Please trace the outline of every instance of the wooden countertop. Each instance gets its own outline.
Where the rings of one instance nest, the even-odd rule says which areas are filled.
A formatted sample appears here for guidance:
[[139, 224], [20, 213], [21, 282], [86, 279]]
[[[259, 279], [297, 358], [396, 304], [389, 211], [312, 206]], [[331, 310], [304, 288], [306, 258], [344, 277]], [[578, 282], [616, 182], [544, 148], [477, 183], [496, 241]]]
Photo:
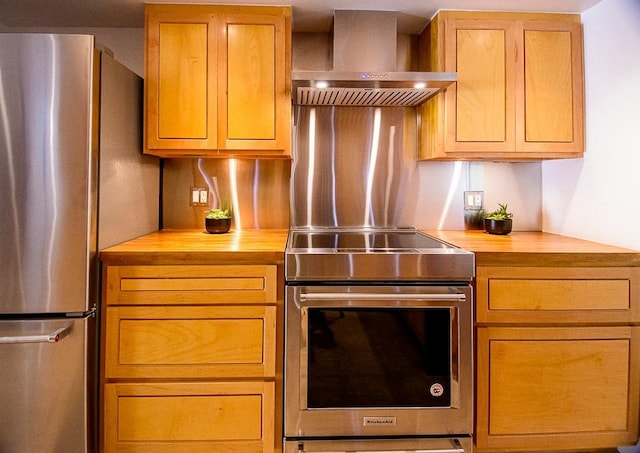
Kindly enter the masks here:
[[105, 249], [100, 252], [100, 259], [104, 262], [110, 264], [225, 264], [278, 263], [283, 263], [288, 231], [267, 229], [255, 230], [233, 230], [224, 234], [209, 234], [202, 230], [161, 230]]
[[[288, 230], [233, 230], [224, 234], [210, 234], [198, 229], [188, 230], [162, 230], [101, 250], [100, 259], [109, 264], [226, 264], [283, 263]], [[428, 234], [456, 246], [475, 253], [476, 265], [497, 266], [640, 266], [640, 252], [633, 250], [542, 232], [513, 232], [508, 235], [492, 235], [479, 230], [467, 230], [461, 231], [423, 230]]]
[[508, 235], [493, 235], [480, 230], [450, 231], [431, 230], [424, 230], [423, 232], [461, 248], [474, 252], [476, 257], [476, 265], [504, 266], [640, 266], [640, 252], [634, 250], [543, 232], [513, 232]]

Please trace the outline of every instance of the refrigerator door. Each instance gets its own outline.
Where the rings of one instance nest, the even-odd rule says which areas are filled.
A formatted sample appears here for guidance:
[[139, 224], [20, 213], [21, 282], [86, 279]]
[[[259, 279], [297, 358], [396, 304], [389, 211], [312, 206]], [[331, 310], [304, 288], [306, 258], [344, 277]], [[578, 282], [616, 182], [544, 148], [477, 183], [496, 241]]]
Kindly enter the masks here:
[[97, 160], [92, 145], [92, 112], [94, 64], [94, 37], [78, 35], [23, 34], [0, 33], [0, 288], [0, 315], [14, 313], [42, 313], [83, 312], [89, 309], [89, 261], [95, 253], [96, 185]]
[[95, 337], [95, 316], [83, 318], [57, 319], [50, 320], [0, 321], [0, 421], [0, 452], [83, 453], [95, 450], [95, 416], [96, 374], [89, 360], [96, 352], [87, 347], [87, 339]]

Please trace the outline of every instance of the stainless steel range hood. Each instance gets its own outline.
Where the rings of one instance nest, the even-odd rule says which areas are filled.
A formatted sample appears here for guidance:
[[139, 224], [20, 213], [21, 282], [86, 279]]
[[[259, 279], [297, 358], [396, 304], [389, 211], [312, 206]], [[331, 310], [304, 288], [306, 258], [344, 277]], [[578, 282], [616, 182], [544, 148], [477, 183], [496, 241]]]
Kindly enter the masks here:
[[395, 12], [385, 11], [364, 11], [336, 10], [334, 14], [333, 59], [333, 71], [310, 71], [296, 70], [292, 71], [293, 102], [297, 105], [386, 106], [414, 106], [419, 105], [436, 94], [445, 87], [456, 81], [456, 73], [414, 72], [396, 71], [397, 31], [397, 18]]

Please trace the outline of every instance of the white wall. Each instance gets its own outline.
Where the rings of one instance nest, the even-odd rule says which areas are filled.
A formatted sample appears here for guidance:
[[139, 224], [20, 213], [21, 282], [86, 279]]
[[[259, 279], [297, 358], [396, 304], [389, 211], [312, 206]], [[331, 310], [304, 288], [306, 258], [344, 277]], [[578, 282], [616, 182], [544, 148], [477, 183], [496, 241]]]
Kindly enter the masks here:
[[584, 159], [544, 162], [542, 168], [543, 231], [551, 232], [640, 250], [640, 0], [603, 0], [583, 14], [585, 63], [586, 107], [586, 151]]

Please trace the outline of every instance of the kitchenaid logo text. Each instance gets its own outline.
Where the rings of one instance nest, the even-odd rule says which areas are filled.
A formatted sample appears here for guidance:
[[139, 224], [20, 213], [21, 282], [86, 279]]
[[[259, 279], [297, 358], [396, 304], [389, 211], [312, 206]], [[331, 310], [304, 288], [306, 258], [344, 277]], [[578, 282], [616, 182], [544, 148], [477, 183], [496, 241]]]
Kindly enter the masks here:
[[364, 417], [363, 422], [364, 420], [364, 426], [377, 426], [381, 425], [394, 426], [396, 425], [396, 417]]

